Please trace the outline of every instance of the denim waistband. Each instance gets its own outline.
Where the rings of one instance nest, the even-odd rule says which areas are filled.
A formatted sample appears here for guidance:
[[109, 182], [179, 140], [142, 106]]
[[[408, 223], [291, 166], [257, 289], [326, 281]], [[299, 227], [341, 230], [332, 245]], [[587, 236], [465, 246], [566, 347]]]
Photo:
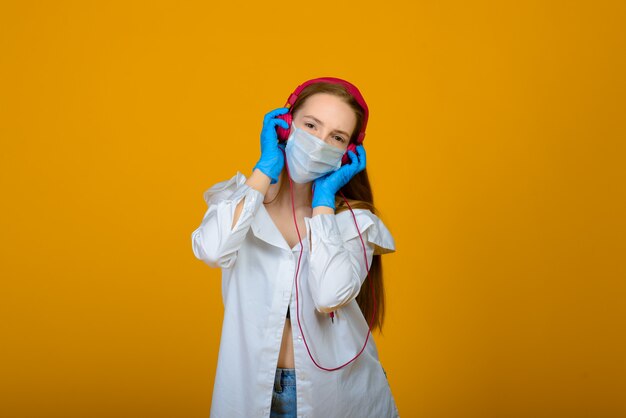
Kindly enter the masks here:
[[279, 390], [281, 387], [288, 386], [296, 386], [296, 375], [295, 368], [283, 368], [277, 367], [275, 377], [275, 388]]

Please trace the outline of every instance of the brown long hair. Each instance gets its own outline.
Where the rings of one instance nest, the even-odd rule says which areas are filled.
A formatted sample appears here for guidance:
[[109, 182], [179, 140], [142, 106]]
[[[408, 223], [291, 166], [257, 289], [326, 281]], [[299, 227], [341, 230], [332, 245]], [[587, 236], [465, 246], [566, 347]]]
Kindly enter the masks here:
[[[385, 311], [385, 296], [383, 282], [383, 275], [381, 259], [381, 255], [374, 255], [371, 263], [369, 272], [356, 299], [359, 306], [367, 322], [371, 327], [372, 331], [377, 329], [382, 333]], [[349, 209], [341, 195], [342, 192], [352, 209], [367, 209], [379, 217], [379, 213], [373, 202], [373, 196], [366, 168], [357, 174], [338, 192], [335, 198], [336, 214]], [[337, 96], [344, 100], [354, 110], [357, 121], [355, 129], [350, 138], [351, 143], [355, 143], [362, 126], [364, 111], [354, 98], [342, 85], [325, 82], [318, 82], [305, 87], [301, 92], [291, 108], [292, 116], [301, 107], [310, 96], [319, 93], [325, 93]], [[370, 287], [373, 286], [376, 302], [376, 309], [374, 305], [374, 301]], [[272, 200], [273, 201], [284, 188], [286, 184], [281, 184], [278, 193]], [[284, 168], [281, 177], [286, 179], [286, 173]], [[372, 314], [374, 314], [374, 318], [372, 322]]]

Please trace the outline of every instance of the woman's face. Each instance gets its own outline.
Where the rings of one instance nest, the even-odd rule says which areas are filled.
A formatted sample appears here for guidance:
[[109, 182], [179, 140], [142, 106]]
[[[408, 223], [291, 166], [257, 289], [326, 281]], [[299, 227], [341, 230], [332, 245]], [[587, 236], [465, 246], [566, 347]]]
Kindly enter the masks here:
[[[356, 117], [354, 112], [350, 106], [337, 96], [325, 93], [316, 93], [306, 99], [302, 106], [297, 110], [293, 116], [293, 123], [297, 128], [302, 129], [314, 135], [329, 144], [344, 151], [347, 150], [351, 136], [356, 126]], [[289, 131], [293, 131], [293, 126]]]

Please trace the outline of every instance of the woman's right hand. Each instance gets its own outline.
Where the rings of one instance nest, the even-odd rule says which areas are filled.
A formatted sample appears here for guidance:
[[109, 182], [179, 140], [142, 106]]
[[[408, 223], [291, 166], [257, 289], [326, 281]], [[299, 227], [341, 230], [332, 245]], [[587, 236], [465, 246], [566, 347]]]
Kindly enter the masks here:
[[270, 184], [274, 184], [278, 181], [278, 177], [284, 166], [284, 156], [281, 150], [285, 150], [285, 144], [279, 144], [276, 126], [279, 125], [288, 130], [290, 125], [283, 119], [276, 118], [277, 115], [288, 113], [289, 109], [285, 107], [272, 110], [265, 115], [263, 126], [261, 133], [261, 157], [253, 169], [258, 169], [272, 179]]

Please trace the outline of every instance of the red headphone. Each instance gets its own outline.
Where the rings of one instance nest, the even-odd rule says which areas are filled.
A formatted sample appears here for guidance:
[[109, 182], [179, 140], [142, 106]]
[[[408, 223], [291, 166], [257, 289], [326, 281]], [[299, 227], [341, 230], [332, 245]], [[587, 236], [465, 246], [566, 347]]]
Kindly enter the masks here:
[[342, 158], [342, 165], [349, 163], [350, 159], [347, 151], [353, 151], [356, 155], [356, 146], [361, 144], [364, 140], [368, 117], [369, 112], [368, 107], [362, 95], [356, 86], [345, 80], [333, 77], [322, 77], [309, 80], [299, 85], [290, 95], [285, 105], [290, 109], [288, 113], [276, 116], [286, 121], [289, 125], [287, 129], [277, 126], [278, 140], [282, 142], [288, 139], [292, 121], [292, 117], [291, 108], [297, 99], [302, 90], [309, 85], [320, 82], [327, 82], [344, 86], [347, 90], [356, 100], [362, 108], [364, 113], [361, 129], [355, 143], [350, 143], [347, 148], [346, 152]]

